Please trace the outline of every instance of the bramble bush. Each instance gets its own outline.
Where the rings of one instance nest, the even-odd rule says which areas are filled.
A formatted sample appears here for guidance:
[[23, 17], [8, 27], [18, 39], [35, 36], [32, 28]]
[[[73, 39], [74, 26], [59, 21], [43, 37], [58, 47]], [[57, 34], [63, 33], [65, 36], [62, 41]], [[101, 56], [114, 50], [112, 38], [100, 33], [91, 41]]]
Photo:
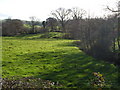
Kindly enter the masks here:
[[103, 75], [98, 72], [94, 72], [94, 74], [93, 72], [94, 78], [91, 79], [91, 85], [94, 87], [99, 87], [100, 88], [105, 87], [105, 80], [103, 76]]

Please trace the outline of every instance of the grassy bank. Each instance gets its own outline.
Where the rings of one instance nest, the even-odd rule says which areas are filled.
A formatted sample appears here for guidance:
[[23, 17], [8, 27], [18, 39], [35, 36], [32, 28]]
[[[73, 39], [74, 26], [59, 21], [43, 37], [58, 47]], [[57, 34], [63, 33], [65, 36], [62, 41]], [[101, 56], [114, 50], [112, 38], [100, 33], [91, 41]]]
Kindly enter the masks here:
[[78, 47], [77, 48], [73, 42], [74, 40], [47, 38], [27, 39], [30, 38], [37, 37], [40, 35], [36, 34], [38, 35], [25, 36], [17, 37], [3, 37], [2, 42], [3, 40], [3, 56], [2, 67], [3, 71], [2, 74], [3, 78], [14, 76], [26, 77], [30, 77], [31, 76], [36, 78], [40, 78], [46, 80], [50, 80], [54, 82], [58, 82], [64, 86], [62, 87], [82, 87], [82, 88], [86, 87], [90, 87], [90, 81], [93, 77], [93, 72], [100, 72], [104, 76], [107, 86], [108, 87], [115, 86], [116, 88], [117, 84], [117, 77], [118, 79], [117, 67], [112, 64], [105, 62], [101, 60], [97, 60], [87, 55], [81, 51], [80, 51]]

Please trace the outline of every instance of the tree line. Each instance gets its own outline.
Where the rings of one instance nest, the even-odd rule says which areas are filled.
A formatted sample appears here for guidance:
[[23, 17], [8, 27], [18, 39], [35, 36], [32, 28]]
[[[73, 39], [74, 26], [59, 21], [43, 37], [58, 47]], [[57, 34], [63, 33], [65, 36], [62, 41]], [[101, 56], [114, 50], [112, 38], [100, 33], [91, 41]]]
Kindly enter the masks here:
[[118, 65], [120, 65], [120, 25], [119, 10], [118, 13], [114, 13], [113, 15], [108, 15], [107, 17], [101, 18], [91, 18], [88, 14], [88, 17], [84, 18], [82, 18], [86, 15], [86, 11], [82, 9], [76, 8], [68, 9], [60, 8], [51, 13], [58, 21], [62, 29], [62, 32], [66, 33], [66, 37], [68, 38], [80, 40], [78, 43], [78, 41], [76, 42], [80, 48], [82, 50], [87, 53], [87, 54], [99, 59], [103, 59], [109, 61]]
[[3, 35], [7, 35], [26, 34], [30, 34], [48, 32], [60, 32], [65, 33], [65, 38], [81, 40], [76, 42], [78, 46], [82, 50], [89, 55], [99, 59], [103, 59], [114, 63], [118, 65], [120, 65], [120, 26], [119, 24], [120, 20], [118, 17], [118, 12], [116, 15], [116, 13], [103, 18], [91, 18], [90, 15], [87, 15], [86, 11], [82, 9], [76, 8], [69, 9], [61, 8], [55, 9], [57, 10], [51, 12], [51, 17], [47, 18], [46, 21], [42, 21], [42, 22], [37, 21], [35, 17], [30, 17], [31, 21], [23, 21], [16, 19], [7, 19], [3, 21], [2, 28]]

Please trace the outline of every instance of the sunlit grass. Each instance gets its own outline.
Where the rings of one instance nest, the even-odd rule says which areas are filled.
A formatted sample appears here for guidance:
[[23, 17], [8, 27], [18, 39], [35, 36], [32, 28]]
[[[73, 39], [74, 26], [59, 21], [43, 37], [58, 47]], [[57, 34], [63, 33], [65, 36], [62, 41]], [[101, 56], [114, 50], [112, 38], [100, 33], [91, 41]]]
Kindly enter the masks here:
[[0, 77], [2, 77], [2, 37], [0, 35]]
[[[94, 59], [81, 51], [76, 47], [73, 43], [74, 40], [56, 39], [42, 39], [26, 40], [25, 37], [28, 38], [28, 36], [23, 37], [3, 37], [3, 57], [2, 66], [3, 72], [2, 74], [3, 78], [14, 76], [28, 77], [32, 76], [38, 78], [38, 77], [46, 80], [50, 80], [55, 82], [59, 81], [63, 86], [68, 87], [89, 87], [89, 81], [92, 77], [92, 73], [95, 72], [99, 72], [104, 75], [106, 82], [110, 84], [111, 83], [116, 84], [117, 82], [118, 73], [117, 72], [117, 67], [112, 64], [102, 61]], [[32, 37], [39, 36], [37, 35], [36, 35]]]

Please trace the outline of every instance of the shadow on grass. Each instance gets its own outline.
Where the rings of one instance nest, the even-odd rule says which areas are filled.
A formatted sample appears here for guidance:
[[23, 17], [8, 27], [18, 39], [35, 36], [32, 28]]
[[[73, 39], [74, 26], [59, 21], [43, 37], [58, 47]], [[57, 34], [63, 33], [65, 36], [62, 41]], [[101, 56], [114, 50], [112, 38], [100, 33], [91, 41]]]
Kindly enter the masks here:
[[[117, 77], [116, 75], [117, 69], [114, 67], [115, 66], [106, 62], [100, 61], [98, 61], [89, 56], [86, 55], [82, 52], [75, 53], [71, 53], [64, 51], [60, 51], [62, 50], [55, 52], [41, 52], [33, 53], [29, 54], [29, 53], [22, 56], [24, 60], [23, 61], [24, 63], [28, 63], [27, 62], [31, 64], [31, 66], [36, 67], [36, 70], [38, 67], [40, 71], [36, 74], [33, 74], [33, 76], [37, 78], [41, 78], [46, 80], [50, 80], [56, 82], [58, 82], [66, 87], [89, 87], [90, 85], [90, 80], [93, 76], [93, 72], [99, 72], [103, 74], [105, 76], [106, 82], [110, 83], [113, 82], [113, 83], [116, 82]], [[27, 68], [31, 68], [33, 67], [29, 67]]]
[[[36, 78], [40, 78], [45, 80], [49, 80], [54, 82], [58, 82], [64, 86], [67, 87], [78, 87], [82, 88], [86, 87], [90, 87], [90, 80], [93, 76], [92, 77], [93, 72], [99, 72], [103, 74], [107, 83], [111, 83], [111, 82], [116, 84], [117, 74], [116, 75], [117, 70], [115, 66], [106, 62], [98, 60], [96, 60], [91, 57], [87, 55], [82, 52], [75, 50], [72, 51], [72, 49], [68, 50], [62, 49], [64, 50], [58, 49], [60, 50], [50, 51], [41, 51], [34, 53], [29, 53], [21, 55], [15, 55], [22, 60], [16, 60], [16, 62], [15, 64], [17, 68], [14, 70], [18, 70], [20, 73], [19, 69], [21, 68], [26, 72], [22, 74], [24, 76], [28, 74], [29, 74]], [[66, 47], [73, 46], [75, 45], [68, 43], [64, 43], [66, 44], [59, 44], [58, 47]]]

